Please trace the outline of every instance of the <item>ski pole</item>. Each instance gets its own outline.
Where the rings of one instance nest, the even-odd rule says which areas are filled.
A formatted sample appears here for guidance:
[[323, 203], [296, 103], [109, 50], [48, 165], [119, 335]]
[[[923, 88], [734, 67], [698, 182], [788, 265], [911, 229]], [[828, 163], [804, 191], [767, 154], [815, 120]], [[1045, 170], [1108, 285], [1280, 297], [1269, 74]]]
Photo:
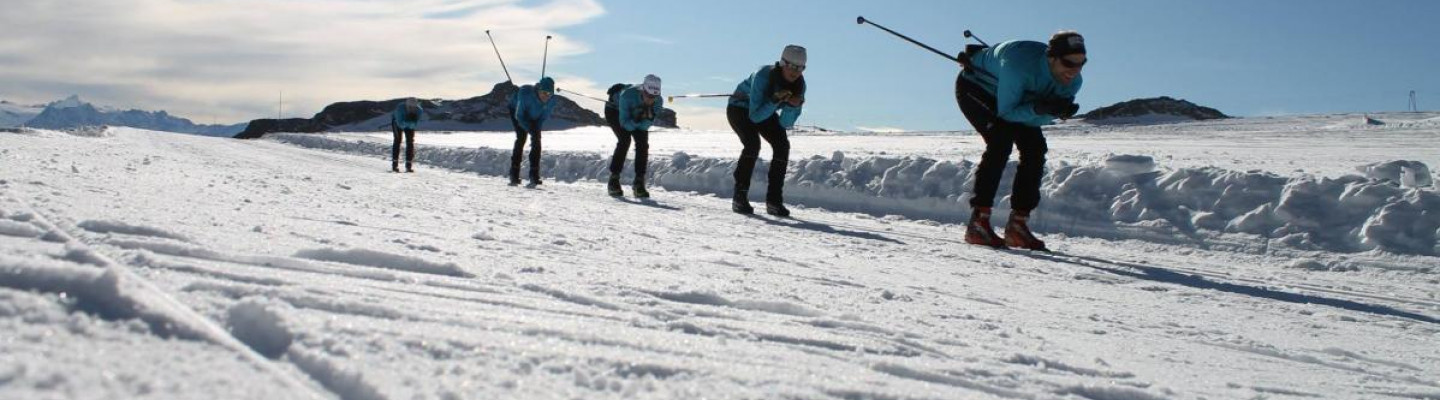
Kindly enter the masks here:
[[985, 47], [991, 47], [986, 42], [982, 40], [977, 36], [973, 35], [971, 31], [967, 29], [963, 31], [963, 36], [967, 38], [973, 38], [978, 42]]
[[690, 94], [674, 96], [667, 96], [667, 102], [673, 102], [677, 98], [705, 98], [724, 97], [728, 97], [732, 95], [727, 93], [725, 94]]
[[[921, 47], [931, 51], [945, 58], [959, 63], [960, 61], [957, 57], [949, 55], [921, 42], [915, 40], [907, 36], [894, 31], [866, 19], [862, 16], [857, 16], [857, 24], [869, 24]], [[970, 36], [968, 31], [966, 31], [967, 37]]]
[[486, 30], [487, 37], [489, 37], [496, 54], [502, 66], [502, 69], [505, 73], [507, 77], [507, 81], [513, 84], [513, 80], [508, 73], [508, 67], [507, 69], [503, 60], [494, 41], [491, 35], [489, 30]]
[[541, 78], [544, 78], [545, 76], [546, 65], [548, 61], [548, 45], [552, 37], [551, 35], [547, 35], [544, 47], [544, 53], [542, 57], [542, 71]]
[[608, 100], [603, 99], [591, 96], [576, 92], [568, 90], [562, 89], [556, 89], [560, 92], [564, 92], [580, 96], [581, 97], [586, 98], [597, 101], [604, 102], [608, 102]]

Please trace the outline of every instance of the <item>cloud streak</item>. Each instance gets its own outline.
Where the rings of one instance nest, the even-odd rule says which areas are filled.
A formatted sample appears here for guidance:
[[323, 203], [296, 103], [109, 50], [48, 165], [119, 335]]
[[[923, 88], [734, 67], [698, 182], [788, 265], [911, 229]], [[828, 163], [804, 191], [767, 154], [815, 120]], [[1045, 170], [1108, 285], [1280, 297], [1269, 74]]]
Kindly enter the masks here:
[[0, 36], [0, 54], [5, 54], [6, 67], [0, 70], [0, 92], [10, 100], [29, 103], [46, 102], [75, 92], [94, 102], [128, 108], [164, 109], [180, 115], [236, 122], [273, 115], [277, 93], [285, 91], [287, 116], [308, 116], [331, 102], [408, 96], [462, 98], [483, 94], [505, 78], [484, 31], [491, 30], [517, 84], [537, 80], [545, 35], [555, 35], [549, 50], [551, 61], [590, 52], [585, 43], [554, 33], [555, 29], [589, 22], [606, 12], [595, 0], [554, 0], [536, 5], [513, 0], [430, 0], [399, 2], [348, 0], [310, 0], [302, 2], [279, 0], [75, 0], [8, 3], [0, 21], [11, 34]]

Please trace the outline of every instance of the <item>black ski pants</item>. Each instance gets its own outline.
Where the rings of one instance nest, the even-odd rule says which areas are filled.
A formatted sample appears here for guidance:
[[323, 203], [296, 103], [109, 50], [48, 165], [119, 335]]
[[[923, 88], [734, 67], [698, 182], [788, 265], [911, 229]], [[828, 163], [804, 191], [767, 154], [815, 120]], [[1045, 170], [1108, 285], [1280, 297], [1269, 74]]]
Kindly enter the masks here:
[[392, 132], [393, 136], [392, 155], [392, 167], [398, 167], [399, 157], [401, 148], [402, 132], [405, 140], [406, 150], [406, 163], [407, 169], [411, 167], [415, 153], [414, 141], [415, 133], [414, 129], [401, 129], [398, 124], [392, 121]]
[[617, 138], [616, 147], [613, 153], [609, 169], [612, 179], [618, 180], [623, 168], [632, 140], [635, 146], [635, 155], [634, 168], [636, 184], [643, 184], [648, 167], [648, 130], [626, 131], [618, 119], [618, 110], [607, 108], [604, 111], [607, 123]]
[[530, 172], [529, 176], [530, 180], [536, 182], [540, 181], [541, 155], [541, 133], [538, 129], [534, 132], [527, 133], [515, 116], [512, 110], [512, 123], [516, 133], [516, 139], [513, 147], [509, 175], [512, 180], [520, 180], [519, 175], [521, 163], [524, 156], [524, 147], [528, 136], [530, 140], [530, 149], [529, 160]]
[[753, 171], [758, 158], [762, 138], [772, 146], [772, 154], [768, 174], [768, 183], [766, 201], [772, 203], [783, 203], [783, 190], [790, 149], [790, 145], [786, 130], [779, 125], [778, 116], [772, 116], [758, 123], [751, 122], [746, 107], [727, 107], [727, 118], [732, 129], [740, 138], [743, 148], [734, 174], [735, 190], [748, 192]]
[[1006, 121], [996, 115], [996, 99], [977, 84], [959, 76], [956, 83], [956, 98], [961, 111], [987, 144], [975, 175], [974, 194], [970, 201], [971, 207], [992, 207], [998, 187], [1013, 148], [1019, 149], [1020, 156], [1012, 187], [1011, 208], [1015, 210], [1029, 211], [1034, 209], [1040, 201], [1040, 187], [1044, 171], [1045, 157], [1048, 147], [1041, 128]]

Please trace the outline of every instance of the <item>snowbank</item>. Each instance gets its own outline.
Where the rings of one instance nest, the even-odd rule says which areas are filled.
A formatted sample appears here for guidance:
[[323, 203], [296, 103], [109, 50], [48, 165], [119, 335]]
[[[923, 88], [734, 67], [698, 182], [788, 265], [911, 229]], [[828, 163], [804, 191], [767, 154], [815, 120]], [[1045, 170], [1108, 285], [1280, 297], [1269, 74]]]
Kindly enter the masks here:
[[[1424, 163], [1403, 160], [1360, 167], [1367, 176], [1351, 175], [1338, 178], [1284, 177], [1269, 173], [1231, 171], [1212, 167], [1165, 169], [1147, 155], [1114, 156], [1101, 165], [1049, 164], [1042, 189], [1043, 201], [1032, 223], [1041, 232], [1120, 238], [1154, 238], [1159, 235], [1195, 241], [1200, 233], [1240, 233], [1257, 235], [1294, 248], [1348, 252], [1379, 250], [1408, 254], [1440, 255], [1435, 241], [1440, 234], [1440, 197]], [[913, 157], [870, 157], [856, 160], [836, 151], [832, 156], [792, 160], [786, 188], [788, 202], [834, 210], [962, 223], [969, 215], [968, 201], [975, 165], [968, 161], [952, 162]], [[673, 191], [690, 191], [728, 197], [733, 194], [734, 160], [677, 153], [669, 157], [651, 157], [649, 172], [651, 185]], [[477, 148], [424, 148], [417, 152], [417, 162], [496, 177], [508, 174], [509, 149]], [[609, 155], [578, 152], [546, 152], [543, 159], [542, 175], [561, 181], [607, 180]], [[305, 147], [384, 156], [390, 152], [387, 144], [357, 142], [324, 135], [276, 134], [270, 139]], [[764, 198], [766, 161], [756, 166], [751, 196], [755, 202]], [[1012, 160], [1002, 181], [1000, 193], [1007, 196], [1015, 164]], [[1005, 199], [997, 199], [998, 207], [1006, 207]], [[627, 165], [626, 180], [633, 171]]]

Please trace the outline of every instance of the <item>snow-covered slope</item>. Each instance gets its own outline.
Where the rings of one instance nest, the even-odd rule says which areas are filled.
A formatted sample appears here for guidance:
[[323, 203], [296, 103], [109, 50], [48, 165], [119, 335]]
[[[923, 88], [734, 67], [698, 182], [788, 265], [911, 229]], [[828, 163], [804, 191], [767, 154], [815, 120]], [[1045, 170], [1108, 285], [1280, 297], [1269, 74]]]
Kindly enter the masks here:
[[[0, 133], [0, 163], [27, 167], [0, 169], [0, 338], [0, 398], [584, 398], [1047, 399], [1440, 398], [1440, 304], [1435, 257], [1376, 252], [1344, 253], [1288, 248], [1279, 242], [1259, 249], [1223, 245], [1225, 239], [1144, 241], [1075, 236], [1054, 216], [1046, 235], [1056, 254], [998, 251], [961, 244], [962, 226], [797, 206], [795, 220], [730, 214], [727, 199], [660, 185], [650, 202], [608, 198], [596, 177], [600, 154], [547, 151], [548, 182], [539, 189], [508, 187], [494, 169], [508, 152], [423, 146], [418, 174], [392, 174], [372, 142], [359, 135], [302, 135], [248, 142], [112, 128], [87, 137], [54, 132]], [[850, 179], [862, 170], [887, 175], [878, 192], [828, 192], [844, 202], [929, 187], [916, 160], [866, 158], [855, 168], [832, 156], [796, 165], [795, 201], [818, 199], [817, 171]], [[659, 158], [678, 182], [694, 182], [701, 192], [725, 179], [724, 160], [678, 155]], [[1143, 172], [1148, 166], [1143, 157], [1110, 157], [1113, 163], [1074, 164], [1070, 177], [1085, 169]], [[1151, 148], [1184, 154], [1186, 142], [1154, 141]], [[1378, 175], [1405, 166], [1371, 168]]]

